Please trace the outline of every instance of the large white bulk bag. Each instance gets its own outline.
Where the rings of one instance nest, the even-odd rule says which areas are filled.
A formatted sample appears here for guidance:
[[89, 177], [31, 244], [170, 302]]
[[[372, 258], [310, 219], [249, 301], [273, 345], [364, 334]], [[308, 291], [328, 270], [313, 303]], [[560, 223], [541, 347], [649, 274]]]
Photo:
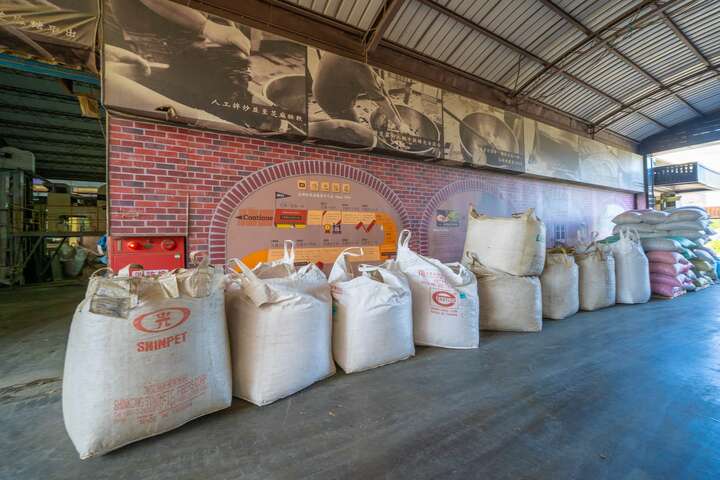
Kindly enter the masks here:
[[615, 268], [614, 260], [611, 252], [601, 247], [597, 245], [586, 253], [576, 255], [576, 259], [579, 269], [579, 288], [580, 306], [582, 310], [590, 311], [614, 305], [616, 297]]
[[477, 348], [479, 344], [479, 308], [476, 276], [460, 263], [444, 264], [438, 260], [425, 257], [413, 252], [409, 247], [411, 232], [403, 229], [398, 240], [397, 262], [401, 270], [407, 277], [412, 292], [414, 344], [450, 348]]
[[242, 271], [242, 275], [232, 274], [226, 292], [226, 307], [232, 357], [233, 395], [260, 406], [268, 404], [297, 392], [335, 373], [331, 350], [331, 313], [332, 305], [329, 285], [325, 276], [313, 263], [296, 270], [294, 266], [294, 252], [286, 249], [285, 258], [274, 262], [258, 264], [252, 271], [239, 260], [230, 261]]
[[[535, 216], [533, 208], [522, 214], [514, 214], [510, 217], [493, 217], [478, 213], [471, 205], [468, 217], [468, 224], [464, 250], [473, 254], [487, 267], [515, 275], [540, 275], [544, 266], [545, 256], [545, 242], [546, 232], [544, 224]], [[466, 256], [463, 261], [468, 261]]]
[[565, 253], [548, 253], [546, 255], [546, 263], [542, 274], [540, 278], [542, 295], [542, 309], [543, 317], [551, 319], [564, 319], [578, 312], [579, 308], [579, 270], [572, 255]]
[[641, 246], [638, 236], [630, 232], [621, 232], [619, 240], [611, 245], [615, 265], [616, 297], [616, 303], [627, 304], [646, 303], [651, 298], [651, 291], [648, 259]]
[[542, 300], [540, 279], [536, 276], [515, 276], [497, 270], [491, 269], [479, 263], [477, 258], [471, 257], [473, 261], [470, 268], [477, 277], [477, 281], [479, 296], [482, 307], [480, 311], [480, 329], [487, 330], [525, 332], [537, 332], [542, 330]]
[[224, 307], [223, 275], [204, 263], [196, 269], [180, 270], [157, 277], [129, 277], [125, 271], [119, 276], [106, 277], [92, 276], [85, 297], [76, 310], [70, 330], [65, 361], [62, 398], [63, 412], [66, 428], [81, 458], [97, 456], [127, 444], [174, 429], [193, 419], [228, 407], [231, 403], [230, 357]]
[[[399, 269], [396, 261], [388, 261], [380, 266], [364, 265], [359, 266], [360, 275], [354, 276], [346, 257], [362, 255], [362, 249], [351, 248], [343, 251], [335, 262], [329, 276], [333, 301], [333, 353], [335, 360], [346, 373], [360, 371], [406, 359], [414, 355], [414, 350], [411, 291], [406, 277]], [[359, 253], [352, 252], [359, 249]]]

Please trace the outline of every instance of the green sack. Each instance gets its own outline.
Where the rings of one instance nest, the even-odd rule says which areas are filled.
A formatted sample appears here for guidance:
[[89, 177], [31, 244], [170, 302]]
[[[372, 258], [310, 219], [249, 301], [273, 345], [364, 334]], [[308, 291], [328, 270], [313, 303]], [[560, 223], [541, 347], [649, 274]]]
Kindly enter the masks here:
[[679, 253], [688, 260], [698, 259], [697, 258], [697, 256], [690, 250], [686, 248], [682, 248], [680, 252]]
[[605, 244], [609, 244], [616, 243], [620, 239], [619, 235], [611, 235], [597, 242], [600, 243]]
[[714, 269], [707, 261], [698, 259], [692, 259], [691, 262], [696, 268], [697, 270], [706, 274], [709, 274], [714, 271]]
[[671, 236], [669, 236], [665, 238], [668, 238], [673, 239], [679, 243], [684, 247], [688, 249], [693, 249], [698, 248], [698, 245], [694, 242], [690, 240], [685, 237]]

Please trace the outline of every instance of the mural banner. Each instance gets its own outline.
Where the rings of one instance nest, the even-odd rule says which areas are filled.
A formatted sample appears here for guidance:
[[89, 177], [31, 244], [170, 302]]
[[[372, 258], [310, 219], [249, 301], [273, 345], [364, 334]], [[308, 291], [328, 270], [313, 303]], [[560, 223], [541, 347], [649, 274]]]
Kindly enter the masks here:
[[475, 166], [488, 167], [525, 173], [524, 139], [523, 130], [524, 123], [522, 116], [472, 100], [446, 91], [443, 96], [445, 156], [448, 160], [467, 163]]
[[441, 157], [442, 127], [442, 102], [440, 89], [315, 48], [308, 48], [308, 68], [311, 86], [308, 102], [309, 137], [326, 143], [435, 158]]
[[75, 68], [81, 68], [96, 72], [95, 49], [96, 36], [99, 19], [99, 0], [0, 0], [0, 51], [55, 64], [60, 64]]
[[441, 89], [328, 52], [310, 47], [167, 0], [104, 0], [103, 22], [104, 104], [116, 111], [250, 136], [274, 136], [346, 148], [428, 159], [444, 159], [447, 163], [529, 174], [639, 192], [643, 190], [643, 164], [639, 156]]
[[635, 191], [643, 191], [643, 164], [641, 156], [602, 143], [537, 121], [525, 118], [524, 136], [527, 147], [526, 156], [526, 173], [547, 177], [563, 179], [596, 185]]
[[104, 101], [107, 106], [137, 114], [248, 135], [267, 135], [306, 136], [305, 47], [280, 37], [184, 6], [169, 0], [105, 0], [103, 28], [104, 38]]

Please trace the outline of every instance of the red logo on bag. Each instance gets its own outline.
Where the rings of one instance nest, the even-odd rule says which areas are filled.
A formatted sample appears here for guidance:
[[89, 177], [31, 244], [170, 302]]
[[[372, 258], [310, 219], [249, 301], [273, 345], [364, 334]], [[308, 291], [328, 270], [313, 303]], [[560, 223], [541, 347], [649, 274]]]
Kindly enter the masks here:
[[152, 333], [167, 331], [180, 325], [186, 321], [190, 316], [190, 309], [183, 307], [172, 307], [148, 313], [137, 317], [133, 322], [134, 327], [138, 330], [143, 332]]
[[440, 306], [445, 307], [452, 307], [457, 302], [456, 296], [449, 292], [443, 291], [437, 291], [432, 294], [432, 298], [434, 302]]

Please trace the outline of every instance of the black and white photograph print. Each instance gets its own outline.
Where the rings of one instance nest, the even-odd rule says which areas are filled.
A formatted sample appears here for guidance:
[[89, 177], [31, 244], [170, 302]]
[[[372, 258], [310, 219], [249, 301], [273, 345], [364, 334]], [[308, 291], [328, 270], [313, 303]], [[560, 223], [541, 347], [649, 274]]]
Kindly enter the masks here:
[[308, 132], [310, 138], [342, 146], [380, 150], [436, 158], [440, 155], [442, 136], [442, 115], [441, 90], [423, 83], [318, 49], [308, 48], [308, 66], [310, 89], [308, 109]]
[[523, 118], [513, 113], [449, 92], [444, 92], [443, 100], [444, 116], [444, 136], [446, 149], [445, 159], [475, 165], [519, 172], [524, 172], [524, 153]]
[[580, 168], [579, 139], [578, 135], [537, 121], [525, 118], [525, 140], [528, 147], [527, 151], [526, 168], [527, 173], [549, 177], [577, 181], [582, 181]]
[[247, 134], [302, 136], [306, 135], [306, 92], [305, 67], [306, 49], [303, 45], [167, 0], [105, 0], [103, 29], [105, 74], [104, 78], [105, 104], [112, 108], [198, 126]]
[[18, 54], [23, 57], [54, 64], [58, 64], [84, 70], [96, 71], [95, 58], [95, 49], [97, 29], [99, 20], [99, 2], [95, 0], [0, 0], [0, 51]]

